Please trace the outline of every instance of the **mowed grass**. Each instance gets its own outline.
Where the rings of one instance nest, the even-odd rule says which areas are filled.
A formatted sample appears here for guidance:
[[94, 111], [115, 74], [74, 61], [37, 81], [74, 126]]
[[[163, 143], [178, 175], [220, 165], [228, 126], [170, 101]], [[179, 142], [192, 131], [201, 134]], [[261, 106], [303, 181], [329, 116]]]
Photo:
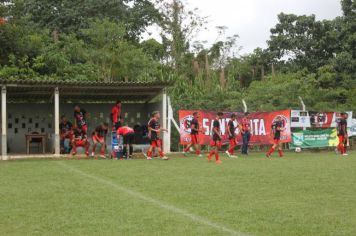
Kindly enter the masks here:
[[207, 162], [205, 158], [197, 158], [193, 156], [186, 158], [175, 156], [168, 161], [155, 160], [151, 161], [141, 160], [122, 161], [100, 160], [28, 160], [0, 162], [0, 235], [233, 235], [356, 235], [356, 157], [355, 152], [346, 158], [330, 153], [287, 153], [285, 159], [263, 160], [263, 154], [252, 154], [248, 158], [230, 159], [223, 157], [222, 166]]

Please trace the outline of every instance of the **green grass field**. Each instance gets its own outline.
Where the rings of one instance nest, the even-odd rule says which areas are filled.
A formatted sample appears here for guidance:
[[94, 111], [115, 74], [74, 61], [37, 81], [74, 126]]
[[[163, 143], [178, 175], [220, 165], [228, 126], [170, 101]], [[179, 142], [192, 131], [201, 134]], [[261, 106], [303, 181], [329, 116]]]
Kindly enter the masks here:
[[141, 160], [120, 161], [102, 160], [28, 160], [0, 162], [0, 235], [235, 235], [356, 235], [356, 153], [351, 154], [346, 158], [330, 153], [287, 153], [285, 159], [263, 160], [263, 154], [253, 154], [248, 158], [230, 159], [222, 158], [223, 164], [208, 163], [205, 158], [188, 157], [182, 158], [173, 157], [168, 161], [155, 160], [151, 161]]

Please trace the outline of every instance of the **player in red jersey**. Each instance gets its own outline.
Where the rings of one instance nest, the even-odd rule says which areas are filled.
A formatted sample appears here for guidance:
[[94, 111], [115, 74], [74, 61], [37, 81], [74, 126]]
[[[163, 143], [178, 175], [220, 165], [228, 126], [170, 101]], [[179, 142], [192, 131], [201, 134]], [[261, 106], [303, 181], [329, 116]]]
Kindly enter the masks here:
[[[119, 140], [119, 136], [122, 136], [123, 138], [124, 150], [123, 150], [125, 158], [127, 159], [132, 157], [133, 150], [134, 138], [134, 130], [131, 128], [127, 126], [122, 126], [117, 129], [117, 135]], [[129, 152], [126, 151], [129, 150]]]
[[121, 101], [117, 101], [114, 106], [113, 106], [111, 110], [111, 114], [112, 126], [113, 130], [117, 130], [122, 124], [121, 119]]
[[343, 113], [342, 112], [341, 117], [337, 124], [337, 133], [339, 141], [337, 148], [341, 155], [345, 156], [349, 155], [346, 152], [347, 140], [348, 136], [347, 129], [347, 121], [348, 115], [347, 113]]
[[244, 118], [242, 119], [242, 123], [240, 128], [243, 141], [243, 144], [241, 150], [241, 154], [244, 155], [248, 155], [248, 149], [249, 143], [251, 136], [250, 127], [249, 114], [247, 111], [244, 115]]
[[87, 125], [86, 118], [87, 114], [86, 110], [82, 109], [79, 105], [75, 105], [74, 108], [74, 113], [75, 125], [81, 129], [87, 134]]
[[199, 157], [201, 157], [201, 150], [198, 138], [199, 132], [202, 132], [202, 130], [199, 126], [199, 120], [198, 122], [199, 117], [198, 112], [194, 112], [193, 114], [193, 118], [191, 121], [191, 143], [187, 145], [183, 152], [184, 156], [185, 155], [190, 152], [189, 151], [192, 146], [194, 146], [196, 151], [196, 155]]
[[148, 128], [150, 132], [150, 142], [151, 144], [147, 154], [147, 160], [151, 160], [152, 158], [152, 152], [154, 148], [157, 148], [159, 154], [161, 159], [164, 160], [168, 160], [168, 156], [167, 158], [162, 150], [161, 145], [162, 143], [160, 137], [160, 133], [163, 131], [167, 131], [167, 130], [160, 127], [159, 121], [160, 117], [160, 113], [158, 111], [154, 111], [152, 115], [153, 117], [150, 121], [148, 125]]
[[236, 133], [235, 135], [236, 128], [239, 126], [235, 126], [236, 118], [236, 114], [232, 114], [231, 117], [231, 118], [228, 123], [227, 132], [227, 133], [229, 137], [230, 144], [229, 148], [226, 152], [227, 155], [231, 158], [236, 158], [238, 157], [234, 155], [234, 150], [237, 144], [236, 141]]
[[77, 147], [84, 147], [86, 156], [89, 157], [89, 148], [90, 144], [86, 134], [83, 129], [79, 128], [81, 127], [74, 126], [73, 130], [72, 149], [72, 154], [73, 156], [77, 154]]
[[278, 146], [279, 157], [283, 157], [282, 147], [282, 143], [280, 139], [281, 135], [281, 132], [285, 130], [284, 124], [282, 120], [281, 116], [277, 116], [277, 117], [273, 123], [272, 124], [272, 130], [274, 137], [274, 143], [273, 145], [267, 153], [266, 156], [267, 158], [271, 158], [271, 155], [275, 150]]
[[222, 143], [221, 131], [220, 126], [220, 119], [224, 118], [223, 117], [223, 113], [222, 112], [218, 112], [216, 117], [214, 121], [213, 120], [212, 138], [211, 143], [212, 149], [208, 155], [208, 157], [209, 163], [212, 159], [212, 155], [214, 155], [215, 153], [216, 164], [221, 164], [221, 160], [219, 158], [219, 148], [221, 147]]
[[93, 146], [91, 156], [94, 157], [97, 144], [100, 144], [101, 146], [100, 153], [100, 157], [104, 159], [105, 159], [106, 140], [107, 135], [108, 131], [108, 123], [102, 123], [101, 125], [97, 126], [92, 135]]

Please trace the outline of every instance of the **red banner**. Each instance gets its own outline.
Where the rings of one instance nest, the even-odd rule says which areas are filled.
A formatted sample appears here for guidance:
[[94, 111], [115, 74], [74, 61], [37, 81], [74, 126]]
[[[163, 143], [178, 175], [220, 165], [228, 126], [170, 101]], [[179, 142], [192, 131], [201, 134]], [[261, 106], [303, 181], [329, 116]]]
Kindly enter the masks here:
[[[286, 143], [291, 141], [290, 116], [290, 110], [281, 110], [283, 111], [269, 112], [258, 112], [250, 113], [248, 117], [244, 118], [250, 123], [251, 131], [251, 135], [250, 144], [273, 144], [273, 135], [271, 126], [275, 118], [279, 115], [283, 118], [286, 130], [281, 133], [281, 140]], [[199, 124], [203, 131], [204, 132], [199, 134], [199, 143], [203, 145], [209, 145], [211, 138], [213, 121], [216, 117], [216, 112], [202, 111], [197, 111], [199, 115]], [[194, 111], [188, 110], [179, 110], [180, 132], [180, 144], [187, 144], [191, 142], [190, 131], [190, 123], [192, 119], [192, 115]], [[230, 119], [232, 112], [226, 112], [223, 119], [220, 120], [220, 125], [223, 139], [222, 141], [224, 145], [229, 143], [227, 132], [227, 125]], [[236, 135], [238, 144], [242, 144], [242, 138], [239, 127], [236, 130]], [[237, 116], [237, 121], [235, 125], [241, 124], [243, 117], [243, 113], [235, 113]]]

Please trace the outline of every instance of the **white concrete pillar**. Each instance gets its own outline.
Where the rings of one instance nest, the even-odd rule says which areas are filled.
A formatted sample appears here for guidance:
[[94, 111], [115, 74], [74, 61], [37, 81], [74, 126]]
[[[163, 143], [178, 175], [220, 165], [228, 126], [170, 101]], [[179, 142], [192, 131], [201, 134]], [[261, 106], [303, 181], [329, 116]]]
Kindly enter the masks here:
[[1, 102], [2, 101], [1, 109], [2, 119], [2, 137], [1, 144], [2, 142], [1, 149], [1, 160], [8, 160], [7, 151], [7, 93], [6, 88], [4, 85], [2, 88]]
[[59, 126], [60, 122], [59, 107], [59, 91], [58, 87], [56, 87], [54, 93], [54, 116], [55, 122], [54, 120], [55, 130], [55, 145], [54, 143], [55, 151], [55, 156], [58, 157], [60, 156], [60, 135]]
[[[167, 129], [167, 122], [168, 120], [167, 115], [168, 117], [167, 108], [167, 98], [166, 89], [164, 89], [162, 99], [162, 128]], [[169, 153], [170, 152], [169, 141], [169, 137], [168, 132], [163, 132], [163, 150], [165, 153]]]
[[170, 152], [171, 148], [171, 132], [172, 128], [171, 130], [172, 125], [171, 127], [172, 122], [171, 122], [173, 118], [173, 110], [171, 106], [170, 97], [167, 97], [167, 107], [168, 111], [167, 126], [168, 131], [167, 136], [168, 136], [167, 139], [167, 150], [170, 150], [167, 152]]

